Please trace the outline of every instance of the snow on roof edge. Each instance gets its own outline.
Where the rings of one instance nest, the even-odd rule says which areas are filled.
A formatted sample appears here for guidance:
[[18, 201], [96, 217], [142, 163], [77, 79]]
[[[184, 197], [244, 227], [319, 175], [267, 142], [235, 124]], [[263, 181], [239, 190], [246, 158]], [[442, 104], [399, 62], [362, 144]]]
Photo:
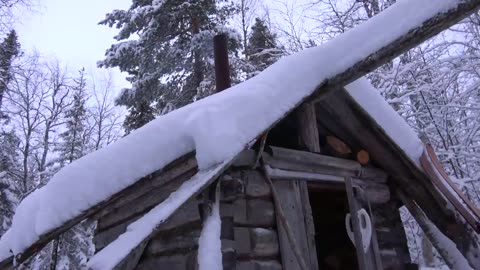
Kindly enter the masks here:
[[414, 131], [408, 124], [388, 103], [366, 78], [361, 78], [356, 81], [346, 86], [347, 93], [369, 114], [378, 125], [419, 169], [421, 169], [420, 158], [423, 152], [424, 146], [422, 142]]
[[189, 199], [210, 182], [230, 164], [228, 160], [207, 170], [200, 171], [184, 183], [164, 201], [156, 206], [141, 218], [129, 225], [124, 233], [123, 233], [99, 252], [93, 256], [91, 260], [87, 263], [88, 268], [94, 270], [113, 269], [133, 250], [153, 232], [157, 226], [164, 222]]

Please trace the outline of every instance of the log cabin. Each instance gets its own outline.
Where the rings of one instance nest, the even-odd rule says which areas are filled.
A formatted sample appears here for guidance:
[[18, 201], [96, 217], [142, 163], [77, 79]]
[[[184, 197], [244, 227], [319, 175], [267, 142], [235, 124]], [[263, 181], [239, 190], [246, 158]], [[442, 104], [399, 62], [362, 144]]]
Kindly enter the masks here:
[[[462, 19], [480, 8], [479, 0], [442, 0], [434, 6], [424, 0], [399, 2], [380, 15], [324, 45], [286, 58], [248, 81], [163, 116], [107, 147], [78, 160], [63, 169], [45, 186], [32, 193], [19, 205], [10, 230], [0, 239], [0, 268], [10, 269], [15, 263], [22, 263], [40, 249], [76, 224], [87, 218], [97, 222], [94, 240], [96, 253], [87, 265], [92, 269], [209, 269], [203, 263], [209, 256], [221, 258], [220, 269], [262, 270], [297, 269], [413, 269], [399, 210], [403, 205], [407, 208], [448, 265], [454, 269], [480, 269], [479, 224], [478, 209], [453, 187], [428, 144], [424, 144], [363, 76], [372, 70]], [[382, 41], [367, 41], [365, 47], [351, 49], [351, 57], [328, 69], [324, 64], [344, 54], [338, 49], [375, 28], [386, 32]], [[217, 211], [220, 227], [211, 226], [218, 239], [201, 240], [205, 227]], [[201, 256], [200, 251], [211, 242], [220, 242], [218, 249]], [[54, 195], [54, 202], [43, 198]], [[389, 17], [401, 18], [401, 24]]]

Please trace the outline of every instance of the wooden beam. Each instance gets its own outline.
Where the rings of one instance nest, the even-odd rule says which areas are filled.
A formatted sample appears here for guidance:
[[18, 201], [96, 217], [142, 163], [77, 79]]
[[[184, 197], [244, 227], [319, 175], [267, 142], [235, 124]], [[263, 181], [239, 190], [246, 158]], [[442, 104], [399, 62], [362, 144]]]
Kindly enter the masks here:
[[[330, 184], [331, 185], [335, 184], [345, 186], [345, 176], [339, 176], [306, 172], [290, 171], [279, 169], [272, 168], [267, 165], [266, 170], [269, 175], [272, 179], [289, 181], [296, 180], [300, 180], [308, 182], [317, 183], [322, 183], [326, 185]], [[354, 185], [360, 187], [365, 193], [366, 198], [363, 198], [371, 203], [382, 204], [388, 202], [390, 199], [390, 193], [389, 188], [386, 184], [371, 182], [373, 181], [365, 181], [360, 179], [352, 178]], [[352, 177], [351, 175], [346, 177]]]
[[301, 145], [306, 148], [309, 152], [320, 153], [321, 149], [320, 150], [319, 133], [317, 127], [316, 114], [315, 110], [315, 106], [311, 103], [306, 102], [299, 107], [297, 111], [298, 126], [299, 140]]
[[267, 171], [270, 176], [275, 179], [302, 180], [316, 182], [326, 182], [344, 184], [344, 177], [340, 176], [326, 174], [312, 173], [308, 172], [292, 171], [273, 168], [267, 165]]
[[[307, 183], [303, 181], [295, 181], [288, 183], [274, 183], [273, 185], [279, 188], [281, 192], [292, 192], [292, 194], [283, 194], [293, 200], [291, 201], [284, 201], [282, 195], [282, 203], [286, 204], [290, 203], [294, 208], [290, 207], [286, 208], [286, 213], [290, 213], [291, 220], [296, 220], [296, 226], [295, 235], [300, 241], [302, 251], [308, 265], [308, 269], [313, 270], [318, 270], [318, 262], [316, 250], [315, 235], [315, 230], [309, 196]], [[319, 153], [321, 149], [320, 148], [319, 135], [317, 127], [316, 114], [314, 105], [310, 103], [303, 103], [296, 112], [296, 115], [298, 123], [297, 130], [299, 146], [306, 148], [309, 151]], [[281, 247], [284, 254], [292, 249], [286, 245], [285, 241]], [[289, 269], [299, 268], [294, 266], [294, 263], [289, 266], [284, 264], [284, 267]], [[286, 229], [279, 225], [279, 234]], [[289, 260], [282, 258], [284, 262], [289, 262]], [[297, 213], [291, 213], [292, 210], [297, 211]]]
[[361, 165], [356, 161], [322, 155], [305, 151], [302, 151], [290, 149], [271, 146], [271, 155], [273, 159], [287, 161], [293, 163], [297, 163], [310, 164], [316, 166], [323, 166], [331, 168], [336, 168], [354, 171], [358, 171], [361, 169]]
[[371, 167], [364, 167], [358, 162], [354, 161], [302, 151], [276, 147], [270, 147], [272, 154], [270, 155], [264, 152], [264, 160], [270, 167], [286, 170], [295, 171], [299, 171], [344, 177], [352, 177], [374, 181], [383, 183], [387, 181], [388, 177], [387, 173], [379, 169]]

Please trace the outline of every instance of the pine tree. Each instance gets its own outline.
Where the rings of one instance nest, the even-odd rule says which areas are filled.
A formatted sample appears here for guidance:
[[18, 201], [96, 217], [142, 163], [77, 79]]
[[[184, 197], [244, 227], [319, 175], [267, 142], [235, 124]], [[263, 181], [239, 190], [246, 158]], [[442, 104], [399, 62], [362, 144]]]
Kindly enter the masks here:
[[145, 102], [136, 103], [129, 109], [129, 113], [126, 117], [124, 121], [124, 129], [127, 134], [136, 129], [144, 125], [150, 121], [154, 119], [154, 111], [148, 103], [144, 101]]
[[16, 205], [18, 204], [21, 195], [16, 186], [16, 176], [18, 175], [19, 169], [17, 147], [20, 141], [13, 131], [4, 131], [2, 126], [2, 130], [0, 133], [0, 235], [2, 235], [10, 226]]
[[8, 84], [11, 80], [13, 75], [12, 68], [12, 63], [19, 54], [20, 48], [17, 38], [16, 32], [12, 29], [0, 45], [0, 235], [2, 235], [10, 225], [11, 219], [13, 216], [14, 210], [18, 202], [21, 195], [16, 185], [17, 182], [15, 177], [19, 175], [18, 171], [19, 169], [17, 148], [19, 140], [14, 131], [7, 128], [10, 118], [2, 110], [2, 105], [3, 97], [7, 89]]
[[[130, 110], [130, 114], [125, 125], [134, 128], [144, 124], [144, 120], [152, 119], [151, 109], [156, 114], [163, 112], [165, 107], [181, 107], [213, 92], [213, 37], [217, 33], [222, 32], [233, 33], [230, 29], [225, 26], [234, 9], [223, 0], [134, 0], [129, 10], [116, 10], [108, 14], [100, 24], [120, 28], [120, 33], [114, 38], [119, 42], [113, 45], [107, 50], [105, 59], [99, 62], [100, 67], [119, 67], [121, 71], [129, 74], [127, 80], [132, 83], [132, 89], [125, 89], [116, 102], [120, 105], [126, 105]], [[239, 47], [238, 42], [231, 42], [232, 50]], [[138, 35], [138, 39], [130, 38]], [[131, 119], [138, 117], [139, 121]]]
[[1, 109], [4, 94], [7, 90], [7, 86], [12, 77], [12, 63], [15, 58], [19, 55], [20, 51], [20, 46], [18, 40], [17, 34], [16, 34], [15, 30], [11, 30], [9, 33], [0, 45], [0, 107]]
[[252, 31], [248, 41], [247, 49], [248, 61], [251, 66], [251, 68], [249, 76], [253, 76], [257, 73], [262, 71], [272, 64], [276, 62], [282, 55], [282, 50], [277, 44], [277, 38], [276, 34], [272, 33], [268, 27], [265, 21], [257, 17], [253, 26], [252, 27]]
[[[67, 110], [65, 115], [66, 121], [65, 125], [66, 131], [60, 134], [62, 140], [57, 149], [59, 153], [59, 162], [62, 166], [68, 164], [81, 157], [85, 154], [85, 145], [86, 143], [85, 136], [87, 116], [86, 103], [86, 81], [84, 67], [79, 72], [79, 76], [74, 79], [74, 85], [72, 89], [72, 97], [73, 101], [71, 107]], [[91, 224], [87, 222], [83, 222], [65, 233], [53, 241], [51, 247], [51, 251], [50, 261], [43, 259], [42, 265], [48, 263], [50, 269], [83, 269], [86, 263], [86, 259], [91, 252], [91, 236], [93, 230]]]
[[87, 118], [85, 105], [86, 101], [85, 93], [86, 89], [85, 71], [83, 67], [79, 72], [79, 77], [74, 80], [75, 85], [73, 88], [73, 103], [71, 108], [66, 113], [66, 131], [60, 134], [62, 141], [59, 147], [60, 159], [65, 162], [70, 163], [74, 160], [79, 158], [84, 155], [84, 146], [85, 142], [84, 135], [86, 127], [86, 122]]

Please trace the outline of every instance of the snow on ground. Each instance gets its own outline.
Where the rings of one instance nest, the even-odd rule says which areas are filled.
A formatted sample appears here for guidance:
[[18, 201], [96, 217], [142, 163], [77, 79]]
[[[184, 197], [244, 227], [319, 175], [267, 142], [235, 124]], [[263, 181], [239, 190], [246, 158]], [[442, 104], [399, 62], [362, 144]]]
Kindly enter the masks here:
[[221, 232], [221, 225], [219, 197], [220, 197], [219, 188], [217, 187], [216, 199], [215, 203], [212, 207], [212, 211], [205, 221], [203, 225], [201, 234], [199, 239], [198, 260], [199, 270], [223, 270], [222, 263], [221, 238], [220, 240]]
[[424, 147], [422, 142], [406, 122], [385, 100], [381, 95], [371, 84], [367, 79], [362, 78], [344, 87], [347, 91], [360, 106], [364, 108], [366, 112], [370, 115], [385, 132], [404, 152], [420, 169], [421, 167], [419, 159], [423, 152]]
[[15, 254], [19, 253], [37, 240], [39, 236], [53, 229], [137, 181], [142, 177], [160, 169], [173, 160], [195, 149], [201, 170], [234, 156], [258, 135], [314, 91], [316, 87], [326, 79], [346, 70], [353, 64], [421, 24], [435, 14], [456, 6], [459, 0], [437, 0], [433, 6], [430, 0], [403, 0], [368, 21], [349, 31], [322, 46], [311, 48], [282, 59], [255, 77], [220, 93], [204, 99], [160, 117], [120, 140], [98, 151], [77, 160], [57, 173], [47, 185], [30, 194], [18, 207], [12, 222], [12, 227], [0, 240], [0, 261], [10, 256], [10, 249]]
[[[142, 217], [128, 226], [126, 232], [121, 235], [98, 253], [94, 255], [87, 265], [89, 269], [96, 270], [112, 269], [118, 264], [134, 249], [154, 231], [156, 227], [165, 221], [180, 207], [197, 192], [214, 179], [230, 162], [224, 162], [208, 170], [199, 172], [186, 182], [182, 184], [178, 190], [174, 192], [164, 201], [155, 207]], [[219, 212], [217, 204], [214, 210], [214, 214]], [[212, 219], [211, 223], [214, 223], [216, 219]], [[215, 268], [208, 268], [213, 270]], [[212, 227], [214, 230], [216, 227]]]

